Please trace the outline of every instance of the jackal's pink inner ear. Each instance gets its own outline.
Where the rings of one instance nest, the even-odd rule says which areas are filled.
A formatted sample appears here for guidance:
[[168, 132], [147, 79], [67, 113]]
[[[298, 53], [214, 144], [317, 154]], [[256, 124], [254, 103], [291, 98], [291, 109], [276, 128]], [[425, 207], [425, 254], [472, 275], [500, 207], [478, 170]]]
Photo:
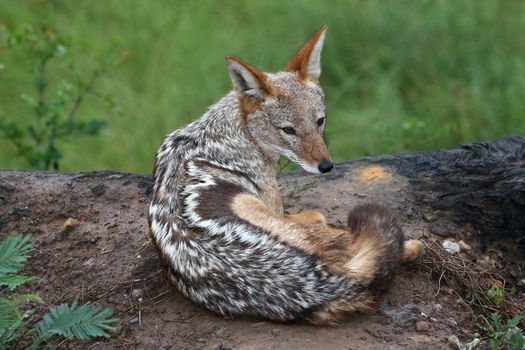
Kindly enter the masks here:
[[245, 96], [259, 100], [263, 100], [270, 95], [275, 96], [276, 92], [274, 88], [268, 81], [266, 74], [265, 74], [254, 67], [233, 56], [226, 56], [227, 63], [230, 77], [236, 91]]
[[320, 59], [326, 32], [327, 26], [325, 25], [319, 29], [312, 37], [291, 59], [285, 69], [287, 71], [298, 72], [299, 78], [303, 80], [311, 80], [317, 82], [319, 79], [321, 72], [321, 61]]

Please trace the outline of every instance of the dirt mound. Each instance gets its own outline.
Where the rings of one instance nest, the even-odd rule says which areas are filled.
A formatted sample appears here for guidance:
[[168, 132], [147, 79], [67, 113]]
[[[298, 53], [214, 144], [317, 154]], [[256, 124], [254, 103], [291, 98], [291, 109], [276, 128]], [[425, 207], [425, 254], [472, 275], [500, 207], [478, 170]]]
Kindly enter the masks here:
[[[36, 172], [1, 171], [0, 176], [0, 237], [4, 238], [12, 232], [31, 233], [36, 247], [25, 271], [40, 276], [39, 280], [23, 288], [39, 293], [50, 306], [78, 298], [82, 301], [91, 300], [114, 309], [120, 320], [117, 331], [112, 338], [80, 343], [66, 343], [66, 347], [106, 349], [124, 348], [135, 349], [305, 349], [432, 349], [447, 348], [447, 338], [453, 334], [464, 340], [476, 331], [477, 320], [472, 311], [471, 300], [465, 300], [462, 292], [455, 289], [449, 272], [443, 273], [424, 262], [405, 266], [377, 312], [371, 315], [358, 315], [336, 327], [315, 327], [299, 323], [282, 324], [242, 318], [224, 318], [210, 313], [195, 305], [163, 283], [157, 258], [148, 240], [146, 215], [152, 186], [150, 178], [145, 176], [107, 172], [84, 174], [55, 174]], [[423, 239], [436, 250], [445, 235], [456, 241], [464, 240], [462, 259], [502, 273], [490, 276], [501, 282], [524, 279], [524, 261], [513, 259], [518, 253], [492, 244], [488, 254], [482, 254], [477, 236], [470, 226], [444, 219], [439, 213], [415, 199], [410, 177], [401, 175], [392, 166], [377, 160], [365, 160], [340, 165], [326, 176], [286, 175], [280, 179], [286, 210], [293, 213], [305, 209], [320, 210], [332, 224], [342, 221], [350, 208], [357, 204], [372, 201], [381, 202], [398, 212], [408, 236]], [[438, 221], [442, 228], [437, 235], [431, 232]], [[431, 263], [439, 267], [439, 260]]]

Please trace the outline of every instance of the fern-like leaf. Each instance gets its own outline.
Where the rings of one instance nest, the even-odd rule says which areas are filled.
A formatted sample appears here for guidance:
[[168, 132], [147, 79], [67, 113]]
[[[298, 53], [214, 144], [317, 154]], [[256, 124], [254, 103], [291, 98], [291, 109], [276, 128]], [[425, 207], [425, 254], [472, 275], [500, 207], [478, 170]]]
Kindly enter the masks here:
[[9, 237], [7, 239], [0, 243], [0, 275], [13, 274], [19, 272], [23, 268], [26, 261], [29, 257], [29, 254], [33, 248], [32, 244], [28, 242], [32, 236], [17, 234]]
[[2, 333], [8, 330], [20, 320], [22, 316], [17, 304], [13, 303], [11, 300], [1, 297], [0, 298], [0, 329]]
[[506, 327], [507, 325], [507, 329], [512, 329], [517, 326], [518, 326], [519, 322], [520, 324], [521, 317], [517, 315], [511, 319], [507, 320]]
[[8, 289], [12, 291], [21, 285], [35, 280], [39, 278], [36, 276], [26, 276], [22, 275], [8, 274], [4, 275], [0, 274], [0, 286], [7, 286]]
[[108, 337], [107, 331], [111, 331], [116, 329], [110, 325], [119, 320], [115, 318], [110, 318], [113, 311], [107, 308], [103, 309], [89, 303], [79, 306], [76, 299], [70, 307], [68, 304], [63, 304], [51, 309], [37, 326], [36, 337], [36, 341], [44, 340], [54, 335], [60, 335], [69, 339], [86, 339], [98, 337]]
[[23, 325], [23, 317], [14, 322], [11, 326], [5, 329], [0, 329], [0, 349], [8, 349], [10, 343], [14, 343], [24, 336], [25, 332], [20, 331], [20, 329]]
[[18, 306], [22, 305], [21, 304], [29, 302], [42, 303], [44, 302], [42, 298], [39, 295], [35, 294], [24, 294], [22, 295], [18, 295], [14, 296], [10, 299], [12, 303], [13, 303]]

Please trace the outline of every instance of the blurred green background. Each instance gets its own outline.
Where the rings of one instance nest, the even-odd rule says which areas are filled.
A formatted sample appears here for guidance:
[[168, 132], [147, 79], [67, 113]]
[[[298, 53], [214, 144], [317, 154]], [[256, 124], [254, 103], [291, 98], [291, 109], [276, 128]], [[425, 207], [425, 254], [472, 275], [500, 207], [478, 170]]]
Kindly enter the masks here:
[[[327, 96], [328, 123], [326, 136], [333, 158], [340, 161], [373, 154], [427, 150], [525, 132], [525, 1], [429, 1], [345, 0], [317, 1], [210, 1], [134, 1], [116, 0], [94, 1], [17, 1], [1, 0], [0, 5], [0, 25], [7, 31], [15, 31], [25, 24], [39, 25], [43, 20], [75, 40], [77, 60], [96, 61], [97, 55], [113, 44], [128, 60], [99, 81], [97, 89], [112, 96], [123, 110], [119, 115], [93, 97], [88, 97], [79, 110], [78, 118], [97, 118], [108, 120], [108, 130], [101, 136], [74, 138], [60, 144], [64, 154], [60, 171], [83, 171], [105, 169], [150, 173], [156, 150], [166, 134], [198, 117], [231, 88], [224, 60], [224, 55], [233, 54], [266, 71], [278, 71], [317, 28], [326, 23], [329, 29], [323, 53], [323, 74], [321, 80]], [[34, 117], [19, 96], [30, 91], [35, 68], [29, 59], [15, 50], [0, 50], [0, 106], [6, 119], [23, 123]], [[0, 168], [29, 168], [13, 146], [4, 140], [0, 140]], [[58, 83], [62, 73], [58, 68], [51, 78]]]

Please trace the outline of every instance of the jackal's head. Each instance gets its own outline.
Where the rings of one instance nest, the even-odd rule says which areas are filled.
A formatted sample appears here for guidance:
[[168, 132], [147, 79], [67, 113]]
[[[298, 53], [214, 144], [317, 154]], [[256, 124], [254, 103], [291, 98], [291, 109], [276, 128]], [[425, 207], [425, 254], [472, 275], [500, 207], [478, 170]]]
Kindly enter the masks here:
[[323, 133], [326, 123], [326, 117], [323, 91], [319, 84], [319, 79], [321, 71], [320, 62], [320, 56], [327, 26], [323, 26], [291, 59], [284, 71], [273, 73], [265, 73], [247, 64], [235, 57], [227, 56], [227, 60], [230, 76], [239, 99], [240, 107], [245, 123], [245, 128], [262, 149], [273, 159], [277, 159], [279, 155], [283, 155], [301, 166], [307, 171], [314, 173], [324, 173], [330, 171], [333, 167], [329, 153], [323, 139]]

